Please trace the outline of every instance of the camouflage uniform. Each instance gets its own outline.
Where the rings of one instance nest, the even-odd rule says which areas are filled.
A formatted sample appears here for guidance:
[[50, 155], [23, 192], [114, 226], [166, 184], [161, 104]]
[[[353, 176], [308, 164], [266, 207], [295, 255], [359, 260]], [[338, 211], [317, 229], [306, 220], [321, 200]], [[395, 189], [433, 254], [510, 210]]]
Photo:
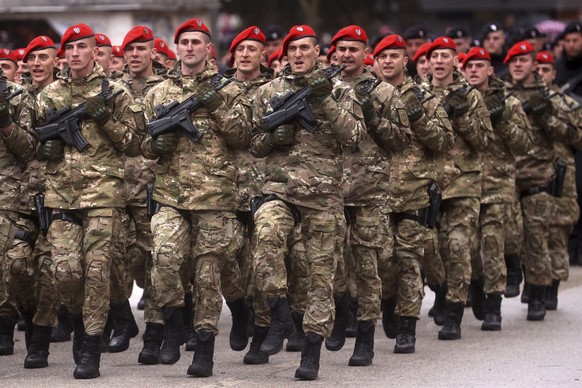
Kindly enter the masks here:
[[[123, 187], [123, 162], [121, 152], [133, 157], [139, 153], [140, 136], [137, 122], [143, 113], [139, 107], [134, 105], [133, 98], [125, 91], [110, 104], [112, 119], [100, 128], [90, 119], [83, 119], [79, 125], [81, 134], [87, 139], [89, 146], [85, 151], [78, 151], [75, 147], [66, 145], [62, 161], [48, 161], [46, 169], [46, 184], [45, 205], [53, 210], [53, 221], [48, 229], [47, 240], [51, 247], [53, 277], [60, 302], [65, 305], [74, 316], [83, 315], [85, 331], [89, 336], [101, 335], [107, 318], [110, 300], [110, 268], [120, 228], [121, 212], [125, 205], [125, 197]], [[71, 79], [68, 66], [59, 73], [56, 81], [45, 88], [38, 97], [37, 115], [39, 122], [44, 122], [49, 109], [57, 109], [76, 106], [102, 91], [102, 82], [105, 76], [101, 67], [96, 63], [93, 70], [81, 83]], [[112, 82], [112, 86], [116, 89], [122, 87]]]
[[[197, 143], [180, 133], [178, 148], [174, 153], [160, 156], [155, 168], [154, 198], [163, 207], [152, 219], [153, 253], [152, 283], [155, 301], [160, 308], [184, 307], [184, 290], [180, 275], [181, 267], [195, 268], [194, 275], [195, 329], [218, 333], [218, 322], [222, 307], [221, 284], [221, 270], [225, 265], [236, 230], [236, 166], [233, 149], [246, 147], [249, 139], [250, 106], [241, 89], [236, 83], [229, 83], [218, 92], [225, 100], [214, 113], [202, 107], [191, 114], [192, 121], [203, 134]], [[194, 76], [182, 76], [180, 61], [168, 73], [168, 79], [152, 88], [145, 97], [146, 117], [153, 118], [155, 106], [190, 97], [198, 85], [209, 82], [217, 74], [208, 63], [203, 72]], [[142, 145], [144, 156], [151, 159], [159, 158], [152, 150], [152, 138], [149, 134]]]
[[288, 65], [280, 77], [259, 88], [255, 100], [253, 114], [254, 129], [251, 144], [251, 153], [258, 157], [266, 157], [265, 183], [262, 189], [262, 194], [274, 199], [263, 204], [254, 216], [257, 236], [257, 244], [254, 258], [255, 276], [258, 291], [269, 297], [285, 297], [287, 293], [287, 273], [284, 265], [289, 237], [296, 222], [292, 209], [300, 215], [301, 231], [306, 252], [310, 279], [307, 308], [303, 321], [304, 332], [311, 332], [324, 337], [329, 337], [334, 319], [333, 280], [338, 258], [341, 253], [338, 244], [338, 235], [344, 227], [343, 206], [343, 196], [341, 190], [342, 169], [340, 145], [353, 150], [359, 143], [364, 130], [361, 110], [352, 91], [338, 80], [334, 80], [333, 95], [324, 99], [312, 98], [310, 104], [314, 115], [320, 124], [316, 132], [312, 133], [298, 126], [295, 132], [295, 143], [291, 146], [274, 148], [265, 143], [266, 133], [263, 128], [262, 118], [270, 109], [270, 99], [306, 86], [306, 77], [302, 75], [293, 75]]

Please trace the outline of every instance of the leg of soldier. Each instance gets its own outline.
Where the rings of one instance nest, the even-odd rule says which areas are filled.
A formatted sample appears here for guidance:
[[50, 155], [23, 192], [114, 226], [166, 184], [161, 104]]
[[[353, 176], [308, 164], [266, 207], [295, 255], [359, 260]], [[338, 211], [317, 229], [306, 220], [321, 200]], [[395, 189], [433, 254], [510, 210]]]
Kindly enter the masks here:
[[435, 324], [443, 326], [446, 315], [445, 309], [446, 301], [445, 299], [447, 291], [444, 267], [441, 256], [439, 244], [439, 229], [435, 228], [425, 233], [424, 248], [424, 254], [421, 260], [421, 269], [426, 283], [435, 294], [434, 304], [429, 311], [428, 316], [433, 317]]
[[[215, 337], [218, 333], [218, 323], [222, 309], [221, 276], [222, 271], [226, 265], [232, 265], [232, 260], [235, 256], [231, 252], [229, 257], [229, 249], [232, 245], [238, 222], [233, 212], [207, 211], [197, 211], [194, 216], [198, 219], [198, 233], [193, 238], [192, 254], [195, 264], [196, 271], [194, 275], [195, 314], [194, 325], [198, 338], [192, 363], [188, 369], [187, 374], [198, 377], [207, 377], [212, 375]], [[241, 288], [241, 299], [244, 294]]]
[[441, 225], [445, 238], [440, 245], [442, 250], [447, 282], [446, 308], [447, 314], [443, 328], [439, 333], [439, 340], [459, 339], [461, 335], [461, 323], [471, 275], [471, 243], [474, 239], [474, 235], [477, 231], [480, 204], [479, 198], [464, 197], [460, 198], [454, 198], [443, 201], [443, 220]]
[[548, 221], [552, 214], [554, 204], [553, 197], [546, 193], [540, 193], [529, 196], [523, 197], [521, 201], [524, 231], [525, 249], [524, 261], [526, 282], [530, 284], [530, 295], [528, 305], [528, 320], [543, 320], [545, 316], [545, 305], [546, 287], [551, 285], [552, 279], [552, 265], [548, 250], [549, 230]]
[[505, 236], [505, 250], [504, 254], [507, 271], [507, 282], [504, 297], [517, 297], [520, 293], [520, 285], [523, 279], [521, 262], [520, 258], [523, 248], [523, 224], [521, 208], [521, 203], [517, 197], [506, 207], [505, 226], [504, 230]]
[[486, 295], [484, 289], [484, 263], [481, 255], [482, 243], [482, 228], [484, 215], [489, 204], [481, 204], [477, 230], [475, 234], [472, 237], [470, 245], [471, 249], [470, 255], [471, 257], [471, 278], [468, 293], [466, 306], [469, 304], [476, 319], [481, 320], [485, 320], [485, 315]]
[[146, 262], [151, 259], [151, 252], [153, 244], [152, 237], [150, 220], [147, 214], [147, 208], [132, 206], [131, 209], [132, 218], [135, 225], [136, 240], [135, 249], [128, 250], [128, 257], [130, 262], [131, 276], [135, 281], [137, 285], [143, 289], [143, 293], [138, 305], [138, 309], [145, 309], [145, 297], [151, 298], [151, 290], [145, 290], [146, 282], [145, 278], [146, 274]]
[[381, 297], [382, 323], [384, 332], [387, 337], [392, 339], [396, 338], [396, 327], [397, 325], [395, 313], [397, 300], [397, 263], [394, 257], [394, 230], [391, 219], [387, 213], [385, 223], [379, 226], [383, 231], [383, 245], [378, 254], [378, 274], [382, 282]]
[[18, 317], [18, 313], [13, 303], [7, 299], [5, 285], [5, 281], [8, 271], [5, 254], [13, 244], [14, 233], [17, 216], [15, 212], [0, 210], [0, 302], [0, 356], [13, 354], [14, 340], [13, 342], [14, 329]]
[[288, 293], [289, 303], [293, 321], [296, 329], [296, 334], [289, 338], [286, 347], [286, 351], [301, 351], [304, 343], [303, 320], [307, 302], [307, 295], [309, 280], [307, 264], [306, 248], [301, 233], [301, 225], [297, 224], [293, 229], [288, 240], [289, 249], [289, 253], [286, 261], [289, 275], [288, 288]]
[[[358, 306], [357, 293], [356, 264], [349, 242], [350, 235], [349, 226], [346, 234], [345, 241], [343, 241], [344, 253], [342, 256], [344, 263], [345, 271], [346, 275], [345, 279], [347, 283], [347, 290], [349, 298], [349, 302], [350, 314], [349, 312], [350, 321], [346, 330], [346, 337], [355, 338], [357, 334], [358, 324], [356, 319]], [[349, 224], [349, 220], [345, 223]]]

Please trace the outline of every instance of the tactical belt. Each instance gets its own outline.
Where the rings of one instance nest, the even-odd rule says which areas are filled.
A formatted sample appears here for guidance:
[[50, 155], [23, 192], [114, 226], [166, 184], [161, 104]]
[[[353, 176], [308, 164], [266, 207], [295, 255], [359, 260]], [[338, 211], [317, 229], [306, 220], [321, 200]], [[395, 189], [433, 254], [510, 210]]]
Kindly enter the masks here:
[[25, 219], [33, 222], [36, 224], [38, 224], [38, 218], [37, 216], [32, 214], [24, 213], [19, 212], [18, 215], [20, 219]]
[[547, 186], [534, 186], [525, 190], [520, 193], [521, 198], [522, 198], [540, 193], [544, 192], [549, 193], [550, 193], [550, 191]]
[[26, 231], [20, 229], [16, 229], [14, 234], [14, 238], [28, 243], [31, 247], [34, 247], [36, 241], [35, 240], [32, 234], [31, 234]]
[[52, 217], [52, 221], [58, 220], [62, 220], [74, 223], [80, 226], [83, 226], [83, 221], [78, 217], [70, 212], [62, 211], [61, 212], [53, 213]]
[[301, 219], [301, 215], [297, 207], [293, 204], [283, 200], [274, 194], [270, 194], [265, 196], [256, 196], [252, 198], [250, 202], [251, 210], [253, 217], [256, 212], [262, 205], [268, 202], [275, 201], [275, 200], [283, 202], [287, 207], [291, 213], [294, 219], [294, 225], [300, 224]]
[[393, 215], [395, 223], [398, 223], [404, 220], [409, 220], [414, 221], [420, 224], [421, 224], [418, 212], [400, 212], [398, 213], [393, 213]]
[[393, 213], [393, 217], [395, 222], [396, 223], [400, 222], [405, 219], [413, 221], [426, 228], [433, 229], [436, 225], [436, 220], [429, 220], [429, 215], [430, 205], [429, 207], [423, 208], [413, 212], [407, 212]]

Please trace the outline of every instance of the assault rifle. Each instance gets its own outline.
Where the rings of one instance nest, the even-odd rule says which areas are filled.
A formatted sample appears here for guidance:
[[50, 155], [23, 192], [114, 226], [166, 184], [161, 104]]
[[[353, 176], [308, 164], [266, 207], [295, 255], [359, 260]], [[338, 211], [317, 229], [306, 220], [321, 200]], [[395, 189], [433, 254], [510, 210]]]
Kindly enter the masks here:
[[0, 92], [4, 97], [7, 100], [5, 101], [9, 101], [13, 98], [19, 95], [23, 92], [23, 89], [16, 90], [12, 91], [13, 87], [8, 87], [7, 80], [8, 79], [4, 76], [0, 76]]
[[[456, 90], [450, 92], [447, 96], [447, 97], [453, 93], [456, 93], [464, 97], [467, 97], [470, 92], [474, 89], [475, 89], [475, 86], [469, 86], [467, 83], [460, 88]], [[448, 115], [450, 118], [453, 112], [453, 109], [449, 102], [448, 98], [445, 97], [443, 104], [443, 107]]]
[[[67, 145], [74, 146], [80, 151], [83, 151], [89, 144], [79, 129], [79, 121], [87, 117], [87, 113], [85, 107], [85, 102], [74, 108], [66, 107], [59, 110], [53, 108], [48, 111], [46, 116], [47, 120], [45, 126], [36, 127], [35, 130], [40, 142], [44, 142], [59, 138], [64, 141]], [[124, 91], [120, 88], [113, 93], [113, 86], [109, 86], [109, 80], [105, 77], [102, 82], [102, 91], [97, 95], [104, 98], [105, 104]]]

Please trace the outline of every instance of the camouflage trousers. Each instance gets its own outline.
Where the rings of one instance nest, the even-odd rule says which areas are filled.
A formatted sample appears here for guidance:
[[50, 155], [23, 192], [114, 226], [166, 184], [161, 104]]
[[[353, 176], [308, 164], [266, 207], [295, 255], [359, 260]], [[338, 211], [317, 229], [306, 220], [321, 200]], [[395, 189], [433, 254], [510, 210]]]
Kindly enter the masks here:
[[523, 255], [524, 246], [523, 223], [521, 204], [517, 197], [513, 202], [509, 203], [506, 209], [506, 226], [504, 230], [505, 235], [504, 240], [505, 241], [504, 250], [505, 255], [516, 255], [521, 258]]
[[291, 311], [296, 313], [305, 314], [308, 302], [309, 280], [310, 282], [306, 247], [304, 242], [301, 228], [301, 224], [297, 224], [292, 230], [287, 240], [288, 248], [288, 253], [286, 262], [288, 274], [288, 293], [290, 308]]
[[121, 211], [121, 225], [119, 233], [119, 237], [115, 245], [115, 251], [111, 266], [110, 285], [111, 283], [111, 305], [118, 305], [129, 299], [132, 290], [133, 280], [131, 276], [128, 257], [127, 254], [127, 245], [130, 240], [131, 219], [126, 211]]
[[523, 260], [522, 264], [525, 265], [525, 277], [527, 282], [533, 285], [548, 286], [552, 283], [552, 263], [550, 257], [548, 246], [549, 236], [549, 220], [552, 215], [554, 204], [554, 198], [547, 193], [543, 192], [534, 195], [526, 196], [521, 198], [521, 205], [522, 211], [525, 246]]
[[444, 200], [441, 207], [442, 211], [441, 226], [439, 232], [439, 245], [446, 276], [446, 280], [448, 291], [446, 297], [447, 302], [456, 303], [460, 302], [465, 303], [471, 278], [471, 253], [475, 250], [472, 246], [476, 239], [479, 215], [480, 203], [479, 198], [473, 197], [462, 197], [460, 198], [452, 198]]
[[432, 287], [438, 287], [444, 284], [445, 280], [445, 273], [439, 247], [439, 228], [434, 228], [434, 229], [426, 231], [424, 235], [424, 254], [421, 259], [421, 268], [426, 284]]
[[152, 281], [154, 298], [159, 307], [184, 307], [184, 280], [194, 279], [193, 302], [195, 306], [194, 327], [197, 331], [206, 330], [218, 334], [218, 323], [222, 309], [221, 272], [228, 261], [229, 249], [231, 249], [237, 221], [234, 212], [220, 211], [180, 211], [164, 205], [157, 214], [152, 217], [151, 223], [153, 238], [153, 256]]
[[17, 213], [15, 212], [4, 210], [0, 210], [0, 293], [0, 317], [5, 317], [15, 319], [18, 317], [18, 312], [13, 302], [8, 297], [6, 287], [6, 278], [9, 273], [9, 266], [7, 262], [6, 253], [13, 245], [15, 225], [18, 219]]
[[81, 221], [82, 225], [69, 221], [56, 219], [52, 222], [48, 230], [47, 239], [51, 249], [53, 277], [54, 286], [58, 296], [57, 306], [65, 305], [74, 317], [82, 314], [86, 333], [90, 335], [101, 335], [107, 319], [110, 305], [110, 279], [111, 267], [121, 226], [121, 209], [105, 208], [83, 210], [69, 210], [68, 212], [76, 217]]
[[253, 263], [249, 263], [252, 259], [250, 256], [250, 234], [249, 225], [237, 218], [234, 224], [234, 231], [230, 245], [227, 251], [226, 261], [221, 270], [221, 286], [222, 294], [226, 302], [233, 302], [241, 298], [246, 297], [252, 292], [252, 286], [248, 282], [252, 279], [246, 278], [252, 276], [248, 268]]
[[[342, 247], [338, 242], [345, 224], [343, 214], [296, 206], [301, 215], [301, 230], [306, 253], [309, 283], [306, 308], [303, 323], [304, 332], [313, 332], [326, 338], [330, 336], [335, 315], [335, 308], [333, 294], [333, 281], [337, 263]], [[288, 275], [285, 262], [288, 252], [288, 241], [295, 224], [295, 220], [289, 208], [283, 201], [273, 200], [262, 205], [255, 215], [255, 223], [257, 242], [254, 256], [255, 280], [258, 292], [262, 293], [267, 297], [286, 297], [288, 293]]]
[[484, 277], [484, 292], [487, 294], [498, 293], [503, 294], [506, 288], [507, 270], [504, 258], [506, 218], [508, 214], [509, 203], [495, 203], [493, 204], [481, 204], [480, 211], [478, 235], [476, 241], [475, 251], [472, 257], [472, 278], [476, 279], [482, 276]]

